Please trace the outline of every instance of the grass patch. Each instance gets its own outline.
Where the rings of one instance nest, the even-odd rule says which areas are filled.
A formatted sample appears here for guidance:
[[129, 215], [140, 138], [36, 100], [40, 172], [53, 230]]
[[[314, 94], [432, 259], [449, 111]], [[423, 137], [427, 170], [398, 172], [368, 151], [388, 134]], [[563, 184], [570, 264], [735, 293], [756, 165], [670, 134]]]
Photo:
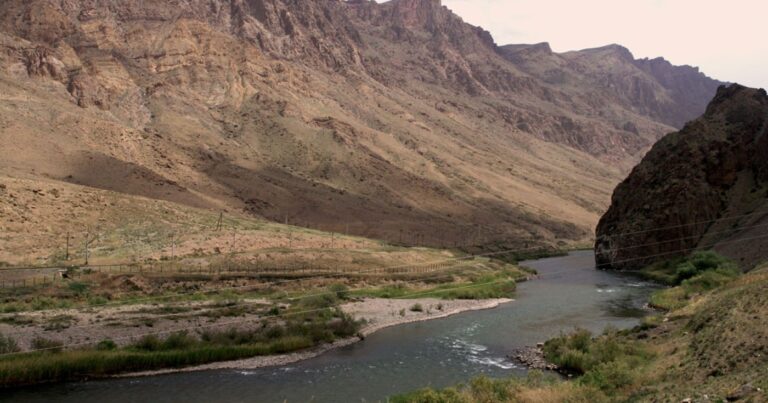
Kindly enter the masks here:
[[641, 274], [648, 279], [672, 286], [680, 285], [684, 281], [691, 278], [708, 271], [718, 270], [738, 272], [738, 268], [736, 264], [724, 257], [712, 251], [704, 251], [700, 252], [696, 252], [690, 256], [677, 258], [657, 263], [650, 266], [642, 270]]
[[229, 346], [200, 346], [184, 350], [143, 351], [138, 349], [68, 351], [57, 353], [41, 353], [25, 354], [0, 361], [0, 385], [5, 386], [35, 384], [45, 382], [71, 381], [95, 377], [102, 377], [127, 372], [182, 367], [220, 361], [240, 359], [256, 356], [289, 352], [313, 346], [311, 340], [298, 337], [286, 337], [272, 342]]
[[654, 266], [650, 269], [658, 279], [662, 272], [668, 284], [675, 285], [675, 287], [657, 291], [650, 297], [650, 304], [656, 308], [669, 311], [679, 309], [687, 305], [692, 297], [717, 288], [731, 281], [739, 276], [740, 272], [737, 266], [727, 259], [712, 252], [698, 252], [687, 258], [682, 258]]
[[627, 333], [608, 329], [601, 336], [593, 338], [591, 333], [585, 330], [578, 330], [568, 335], [564, 335], [547, 341], [544, 346], [544, 352], [547, 360], [557, 365], [561, 370], [582, 376], [579, 381], [585, 385], [599, 389], [609, 394], [614, 391], [633, 384], [639, 375], [639, 370], [651, 361], [653, 354], [646, 350], [641, 344], [626, 337]]
[[427, 388], [390, 398], [389, 401], [393, 403], [457, 403], [496, 402], [557, 402], [588, 403], [606, 401], [605, 397], [600, 391], [590, 387], [562, 381], [553, 376], [546, 376], [537, 371], [533, 371], [527, 377], [521, 378], [492, 379], [484, 376], [478, 377], [465, 384], [438, 390]]
[[[184, 332], [174, 333], [162, 338], [155, 335], [148, 335], [125, 347], [119, 348], [112, 340], [103, 340], [92, 348], [73, 351], [61, 351], [61, 343], [43, 339], [33, 341], [32, 349], [45, 349], [46, 352], [23, 353], [0, 357], [0, 387], [67, 381], [106, 376], [128, 372], [182, 367], [226, 360], [242, 359], [262, 355], [286, 353], [356, 335], [362, 322], [356, 321], [336, 307], [339, 301], [337, 293], [304, 298], [290, 308], [277, 311], [275, 316], [268, 316], [256, 328], [192, 333]], [[19, 349], [12, 339], [0, 337], [0, 351], [15, 352]], [[223, 303], [225, 310], [239, 308]]]
[[[149, 335], [126, 347], [120, 349], [110, 340], [101, 341], [94, 349], [71, 351], [61, 351], [61, 343], [43, 339], [33, 341], [33, 348], [48, 350], [44, 352], [26, 353], [0, 358], [0, 386], [13, 386], [51, 382], [70, 381], [129, 372], [183, 367], [219, 361], [240, 359], [264, 355], [287, 353], [311, 347], [323, 342], [331, 342], [339, 338], [353, 336], [358, 332], [360, 324], [338, 310], [330, 310], [313, 316], [281, 321], [276, 324], [266, 324], [255, 330], [206, 331], [198, 335], [182, 332], [172, 334], [165, 338]], [[0, 337], [0, 351], [12, 352], [19, 351], [12, 339]]]

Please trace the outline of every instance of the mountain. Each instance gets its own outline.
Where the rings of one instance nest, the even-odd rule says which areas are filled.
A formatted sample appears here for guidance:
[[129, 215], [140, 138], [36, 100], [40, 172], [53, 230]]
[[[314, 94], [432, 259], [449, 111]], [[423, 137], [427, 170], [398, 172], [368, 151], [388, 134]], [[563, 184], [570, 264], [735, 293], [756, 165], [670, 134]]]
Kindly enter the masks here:
[[[510, 247], [534, 239], [547, 243], [587, 241], [614, 185], [659, 137], [700, 113], [719, 83], [688, 67], [675, 67], [662, 60], [635, 60], [627, 50], [616, 46], [557, 55], [546, 46], [497, 46], [489, 32], [466, 23], [437, 0], [348, 1], [250, 0], [5, 0], [0, 13], [0, 177], [30, 181], [28, 192], [35, 191], [35, 181], [103, 190], [220, 211], [244, 211], [254, 216], [327, 230], [428, 245], [502, 244]], [[74, 218], [56, 209], [45, 222], [33, 225], [21, 218], [38, 216], [38, 211], [4, 200], [5, 231], [56, 234], [65, 224], [98, 225], [92, 218]]]
[[705, 109], [721, 82], [709, 79], [694, 66], [674, 66], [663, 58], [636, 60], [629, 50], [619, 45], [612, 45], [561, 54], [553, 53], [548, 43], [533, 45], [510, 45], [501, 47], [502, 53], [526, 72], [547, 83], [569, 88], [571, 93], [579, 93], [604, 103], [617, 106], [674, 127], [680, 128], [686, 122], [698, 117]]
[[768, 96], [765, 91], [735, 85], [721, 87], [703, 116], [687, 124], [681, 131], [667, 135], [655, 145], [643, 160], [615, 190], [610, 208], [599, 222], [595, 248], [600, 266], [622, 270], [636, 270], [655, 262], [689, 253], [694, 249], [713, 249], [749, 268], [768, 259], [768, 239], [765, 235], [768, 224]]

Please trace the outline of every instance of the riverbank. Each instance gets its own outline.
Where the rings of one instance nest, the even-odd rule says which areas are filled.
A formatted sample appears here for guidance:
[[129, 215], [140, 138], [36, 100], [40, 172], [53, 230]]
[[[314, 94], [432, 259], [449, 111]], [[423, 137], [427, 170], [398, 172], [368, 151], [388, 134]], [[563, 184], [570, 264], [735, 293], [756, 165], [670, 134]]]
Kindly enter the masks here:
[[679, 285], [657, 291], [652, 297], [663, 301], [664, 312], [645, 318], [639, 326], [626, 330], [608, 329], [597, 335], [585, 329], [551, 339], [542, 345], [539, 351], [515, 352], [519, 361], [532, 360], [538, 362], [545, 358], [562, 372], [573, 376], [575, 381], [564, 381], [558, 377], [549, 377], [538, 374], [522, 378], [494, 379], [479, 377], [465, 384], [440, 390], [426, 389], [394, 397], [390, 401], [403, 403], [431, 401], [474, 402], [491, 395], [499, 402], [569, 401], [600, 402], [627, 401], [649, 402], [664, 401], [700, 402], [717, 401], [765, 402], [768, 388], [768, 368], [765, 353], [768, 346], [768, 302], [768, 265], [763, 265], [745, 274], [732, 273], [733, 264], [710, 253], [694, 255], [669, 266]]
[[[639, 324], [639, 311], [655, 287], [628, 276], [592, 269], [594, 262], [591, 252], [572, 252], [569, 256], [523, 262], [541, 275], [536, 281], [522, 283], [515, 292], [514, 303], [501, 304], [497, 308], [450, 316], [430, 323], [405, 325], [377, 331], [364, 342], [341, 348], [334, 346], [317, 357], [279, 367], [172, 373], [153, 377], [101, 379], [97, 382], [74, 382], [43, 385], [6, 391], [14, 401], [34, 403], [53, 400], [74, 403], [86, 400], [125, 402], [132, 400], [169, 401], [167, 390], [174, 390], [173, 399], [192, 403], [213, 401], [318, 402], [353, 401], [386, 401], [387, 397], [431, 385], [443, 387], [467, 381], [468, 375], [482, 373], [496, 379], [524, 376], [527, 370], [507, 357], [512, 350], [526, 345], [531, 345], [577, 327], [599, 332], [607, 326], [626, 329]], [[420, 314], [410, 310], [420, 297], [445, 298], [443, 284], [400, 287], [395, 283], [361, 284], [347, 292], [340, 291], [339, 305], [376, 298], [388, 298], [398, 305], [378, 310], [383, 314], [380, 322], [362, 323], [351, 333], [336, 340], [352, 339], [364, 327], [370, 331], [390, 321], [416, 320]], [[451, 307], [446, 302], [463, 301], [453, 296], [447, 300], [419, 300], [423, 311], [432, 310], [433, 317], [446, 315]], [[313, 308], [298, 302], [271, 319], [273, 324], [296, 317], [292, 313]], [[85, 378], [69, 378], [75, 381], [100, 378], [119, 373], [131, 373], [168, 368], [147, 366]], [[465, 276], [460, 279], [466, 286], [496, 281], [478, 276], [471, 278]], [[502, 298], [508, 294], [497, 294], [481, 299]], [[184, 364], [189, 368], [213, 361]], [[310, 345], [300, 351], [315, 353]], [[229, 321], [242, 321], [242, 317], [230, 317]], [[444, 304], [442, 313], [436, 308], [440, 302]], [[299, 351], [295, 349], [277, 353], [286, 354]], [[135, 351], [130, 346], [117, 351]], [[227, 362], [247, 357], [231, 357]], [[359, 310], [369, 309], [364, 305], [358, 305]], [[301, 319], [313, 319], [314, 313]], [[317, 293], [320, 287], [314, 286], [312, 292]], [[405, 317], [401, 318], [400, 311], [404, 308]], [[49, 354], [55, 360], [59, 354]]]
[[366, 324], [360, 329], [359, 336], [347, 338], [305, 350], [286, 354], [254, 357], [246, 359], [211, 363], [192, 367], [151, 371], [145, 371], [116, 375], [122, 378], [151, 376], [176, 373], [231, 369], [248, 370], [269, 367], [287, 365], [313, 358], [331, 350], [351, 345], [380, 330], [394, 326], [443, 318], [461, 313], [495, 308], [502, 304], [512, 302], [512, 299], [503, 298], [482, 300], [443, 300], [434, 298], [420, 299], [394, 299], [372, 298], [345, 304], [341, 306], [342, 310], [357, 320], [365, 320]]

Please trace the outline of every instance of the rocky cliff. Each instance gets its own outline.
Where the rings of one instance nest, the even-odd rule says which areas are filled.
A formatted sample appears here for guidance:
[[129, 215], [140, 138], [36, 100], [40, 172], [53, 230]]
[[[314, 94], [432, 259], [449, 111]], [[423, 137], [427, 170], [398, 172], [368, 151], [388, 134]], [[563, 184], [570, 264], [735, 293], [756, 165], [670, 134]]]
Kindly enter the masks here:
[[[527, 52], [511, 47], [498, 47], [487, 30], [467, 24], [436, 0], [351, 1], [247, 0], [6, 0], [0, 14], [0, 175], [63, 182], [219, 210], [239, 210], [270, 219], [377, 237], [441, 245], [476, 243], [516, 244], [525, 239], [584, 241], [608, 201], [610, 189], [658, 138], [697, 111], [696, 102], [714, 95], [713, 79], [671, 65], [645, 67], [619, 50], [611, 60], [594, 50], [556, 56], [545, 45]], [[702, 90], [689, 97], [680, 89], [692, 83]], [[20, 224], [14, 231], [33, 230]]]
[[651, 263], [686, 254], [696, 249], [715, 249], [749, 267], [768, 258], [768, 238], [765, 234], [768, 227], [768, 97], [765, 90], [756, 90], [733, 84], [728, 87], [722, 86], [702, 117], [689, 123], [679, 132], [668, 135], [658, 142], [629, 176], [614, 192], [611, 205], [597, 227], [596, 253], [601, 267], [623, 270], [639, 269]]

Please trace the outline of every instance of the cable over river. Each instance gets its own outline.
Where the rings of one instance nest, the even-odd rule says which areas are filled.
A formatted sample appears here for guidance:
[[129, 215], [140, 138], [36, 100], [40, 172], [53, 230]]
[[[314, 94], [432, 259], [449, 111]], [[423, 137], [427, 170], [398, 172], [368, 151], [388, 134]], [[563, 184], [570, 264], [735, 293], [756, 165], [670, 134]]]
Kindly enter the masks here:
[[0, 400], [8, 399], [18, 402], [72, 402], [95, 401], [124, 402], [308, 402], [384, 401], [388, 396], [428, 386], [441, 387], [463, 382], [482, 374], [494, 377], [524, 376], [526, 369], [505, 357], [515, 348], [532, 345], [577, 327], [599, 332], [609, 325], [621, 328], [633, 327], [647, 312], [643, 308], [655, 285], [623, 274], [595, 270], [593, 252], [579, 251], [565, 256], [522, 263], [539, 271], [541, 279], [519, 284], [514, 301], [491, 310], [467, 312], [443, 319], [397, 326], [379, 331], [360, 343], [328, 352], [316, 358], [286, 366], [253, 370], [225, 370], [43, 386], [4, 393]]

